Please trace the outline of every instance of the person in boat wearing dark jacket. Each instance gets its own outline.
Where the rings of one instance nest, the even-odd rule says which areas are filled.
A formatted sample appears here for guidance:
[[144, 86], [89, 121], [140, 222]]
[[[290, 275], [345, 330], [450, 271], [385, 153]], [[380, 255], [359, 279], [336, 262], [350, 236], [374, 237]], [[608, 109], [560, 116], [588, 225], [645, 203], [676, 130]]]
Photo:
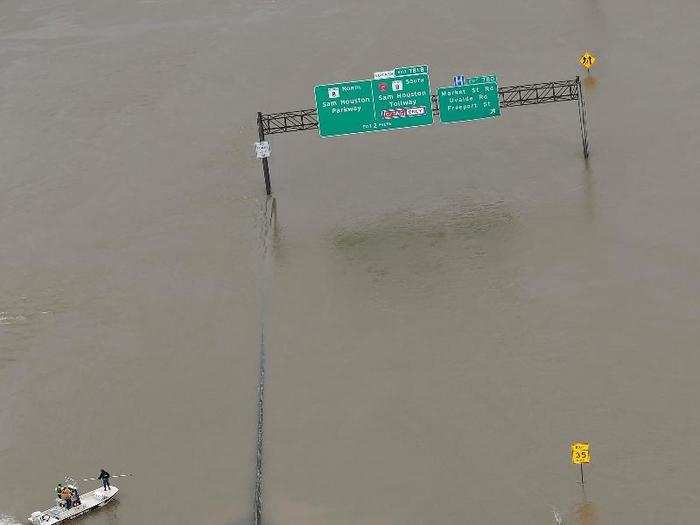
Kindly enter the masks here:
[[103, 469], [102, 468], [98, 477], [99, 480], [102, 480], [103, 486], [103, 487], [105, 491], [112, 488], [111, 487], [109, 482], [110, 474], [105, 470]]
[[70, 506], [77, 506], [81, 504], [80, 496], [78, 491], [76, 487], [70, 486], [72, 487], [69, 487], [71, 491], [71, 499], [72, 505]]

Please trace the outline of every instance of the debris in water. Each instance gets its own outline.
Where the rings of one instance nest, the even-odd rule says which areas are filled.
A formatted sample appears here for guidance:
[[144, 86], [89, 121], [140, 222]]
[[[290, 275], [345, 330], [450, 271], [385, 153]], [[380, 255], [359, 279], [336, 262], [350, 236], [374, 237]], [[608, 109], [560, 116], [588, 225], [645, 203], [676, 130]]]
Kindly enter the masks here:
[[550, 505], [554, 518], [554, 522], [558, 525], [565, 525], [564, 519], [560, 513], [554, 506]]

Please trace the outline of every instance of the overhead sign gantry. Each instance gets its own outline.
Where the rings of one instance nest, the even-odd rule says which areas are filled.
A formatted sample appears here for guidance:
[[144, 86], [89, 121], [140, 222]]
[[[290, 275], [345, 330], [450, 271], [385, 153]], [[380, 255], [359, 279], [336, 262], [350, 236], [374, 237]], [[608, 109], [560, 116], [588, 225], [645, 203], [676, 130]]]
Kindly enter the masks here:
[[499, 117], [503, 108], [577, 100], [582, 145], [584, 158], [589, 156], [586, 110], [581, 83], [578, 76], [574, 79], [499, 87], [496, 75], [486, 75], [464, 79], [463, 75], [454, 76], [456, 85], [440, 88], [435, 95], [431, 93], [428, 65], [400, 67], [375, 73], [373, 79], [319, 85], [314, 88], [317, 108], [264, 114], [258, 111], [257, 121], [260, 143], [255, 147], [261, 159], [267, 194], [272, 194], [268, 158], [270, 154], [269, 144], [265, 140], [266, 135], [314, 129], [318, 129], [321, 138], [349, 134], [432, 125], [434, 116], [438, 114], [443, 124]]

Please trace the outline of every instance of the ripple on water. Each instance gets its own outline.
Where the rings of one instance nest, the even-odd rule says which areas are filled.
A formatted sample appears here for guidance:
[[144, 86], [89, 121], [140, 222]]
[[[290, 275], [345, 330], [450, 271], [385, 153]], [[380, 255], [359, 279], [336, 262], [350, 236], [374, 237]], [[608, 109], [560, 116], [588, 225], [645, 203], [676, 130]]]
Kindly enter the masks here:
[[4, 514], [0, 512], [0, 525], [21, 525], [21, 522], [13, 517]]
[[8, 312], [4, 311], [0, 311], [0, 325], [11, 325], [20, 323], [26, 321], [27, 318], [21, 314], [12, 314]]

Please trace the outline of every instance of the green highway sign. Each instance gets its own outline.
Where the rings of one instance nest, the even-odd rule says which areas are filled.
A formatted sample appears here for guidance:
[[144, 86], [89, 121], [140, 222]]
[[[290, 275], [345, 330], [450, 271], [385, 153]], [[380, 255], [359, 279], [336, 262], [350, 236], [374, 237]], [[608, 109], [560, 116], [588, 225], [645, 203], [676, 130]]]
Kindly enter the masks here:
[[369, 131], [374, 120], [374, 97], [371, 79], [324, 85], [315, 86], [315, 95], [319, 126], [319, 132], [322, 137]]
[[394, 76], [375, 78], [372, 82], [375, 104], [375, 122], [377, 130], [392, 129], [429, 125], [433, 123], [431, 91], [427, 66], [408, 66], [394, 69]]
[[446, 123], [470, 121], [487, 118], [494, 118], [500, 116], [500, 109], [497, 79], [496, 75], [475, 76], [466, 80], [465, 85], [444, 87], [438, 88], [437, 93], [441, 122]]
[[315, 87], [315, 96], [320, 137], [325, 137], [375, 131], [381, 131], [433, 124], [431, 93], [428, 65], [406, 66], [375, 73], [373, 79], [319, 85]]

